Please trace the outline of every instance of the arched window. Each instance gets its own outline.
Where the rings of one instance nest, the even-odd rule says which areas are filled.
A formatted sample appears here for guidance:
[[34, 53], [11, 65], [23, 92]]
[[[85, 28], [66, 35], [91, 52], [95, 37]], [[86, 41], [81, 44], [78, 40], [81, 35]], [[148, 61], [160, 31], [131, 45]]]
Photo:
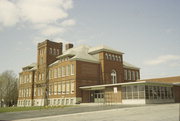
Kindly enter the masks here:
[[117, 83], [117, 75], [115, 70], [112, 70], [111, 75], [112, 82], [113, 84]]

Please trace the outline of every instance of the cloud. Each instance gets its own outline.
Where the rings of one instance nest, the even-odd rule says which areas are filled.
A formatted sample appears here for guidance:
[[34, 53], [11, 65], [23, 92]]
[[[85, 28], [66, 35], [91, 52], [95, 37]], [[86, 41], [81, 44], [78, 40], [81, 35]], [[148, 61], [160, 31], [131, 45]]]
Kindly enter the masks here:
[[4, 27], [8, 27], [16, 25], [19, 20], [20, 20], [19, 15], [19, 10], [18, 10], [16, 5], [14, 3], [7, 0], [0, 0], [0, 25]]
[[64, 33], [66, 29], [66, 27], [75, 25], [75, 20], [68, 18], [69, 14], [68, 15], [68, 10], [73, 8], [73, 1], [71, 0], [15, 0], [0, 0], [0, 27], [9, 27], [17, 25], [21, 25], [17, 28], [21, 29], [25, 29], [26, 27], [37, 31], [38, 33], [39, 31], [39, 36], [56, 36], [56, 35]]
[[[68, 15], [69, 14], [65, 11], [71, 7], [66, 7], [66, 9], [64, 9], [65, 4], [61, 1], [65, 1], [63, 0], [18, 0], [17, 5], [17, 6], [20, 10], [21, 14], [21, 19], [22, 17], [24, 21], [27, 21], [33, 23], [50, 23], [55, 22], [59, 19], [66, 18]], [[70, 0], [66, 0], [68, 1]], [[68, 6], [67, 4], [66, 6]]]
[[65, 27], [70, 26], [74, 26], [76, 24], [75, 20], [71, 19], [67, 20], [66, 20], [61, 23], [62, 26]]
[[160, 56], [155, 59], [145, 61], [144, 63], [147, 65], [157, 65], [167, 63], [172, 61], [176, 61], [179, 60], [180, 62], [180, 56], [178, 55], [162, 55], [164, 56]]
[[66, 29], [55, 26], [48, 25], [48, 26], [43, 27], [42, 31], [41, 29], [41, 34], [45, 36], [54, 36], [65, 32], [65, 30]]

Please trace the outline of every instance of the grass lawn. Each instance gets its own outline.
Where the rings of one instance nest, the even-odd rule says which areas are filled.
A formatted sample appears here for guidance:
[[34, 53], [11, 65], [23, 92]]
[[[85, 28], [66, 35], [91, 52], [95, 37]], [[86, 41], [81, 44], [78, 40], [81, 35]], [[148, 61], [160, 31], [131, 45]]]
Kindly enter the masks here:
[[49, 106], [45, 107], [41, 106], [27, 107], [6, 107], [0, 108], [0, 113], [7, 112], [11, 112], [24, 111], [37, 110], [41, 110], [50, 109], [59, 108], [70, 107], [70, 105], [68, 106]]

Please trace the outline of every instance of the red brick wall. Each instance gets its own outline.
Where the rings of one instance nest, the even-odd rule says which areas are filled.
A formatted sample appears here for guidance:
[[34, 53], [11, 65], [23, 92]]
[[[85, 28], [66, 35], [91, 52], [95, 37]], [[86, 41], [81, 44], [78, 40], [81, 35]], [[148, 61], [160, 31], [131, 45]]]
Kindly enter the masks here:
[[178, 103], [180, 102], [180, 86], [174, 86], [173, 88], [174, 94], [175, 102]]

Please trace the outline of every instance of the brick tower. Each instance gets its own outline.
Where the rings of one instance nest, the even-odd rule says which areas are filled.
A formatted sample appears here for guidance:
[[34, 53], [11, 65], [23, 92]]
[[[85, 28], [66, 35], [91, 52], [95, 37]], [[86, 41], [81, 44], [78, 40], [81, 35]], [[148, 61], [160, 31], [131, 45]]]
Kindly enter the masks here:
[[57, 60], [56, 58], [57, 56], [62, 54], [62, 43], [53, 42], [48, 40], [43, 41], [45, 42], [39, 43], [38, 42], [37, 61], [37, 71], [36, 75], [37, 79], [36, 79], [37, 81], [35, 83], [36, 88], [37, 88], [42, 91], [40, 91], [42, 96], [36, 98], [40, 98], [44, 100], [44, 105], [48, 104], [47, 103], [47, 99], [46, 101], [48, 93], [47, 91], [48, 89], [48, 66]]

